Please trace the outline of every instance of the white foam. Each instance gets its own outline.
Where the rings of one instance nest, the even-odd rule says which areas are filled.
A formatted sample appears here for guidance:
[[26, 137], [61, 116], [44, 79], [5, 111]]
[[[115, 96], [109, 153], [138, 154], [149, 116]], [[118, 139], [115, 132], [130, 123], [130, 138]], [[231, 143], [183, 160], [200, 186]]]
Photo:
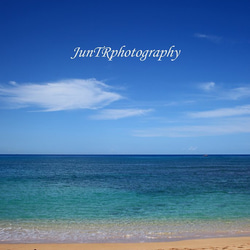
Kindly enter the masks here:
[[176, 239], [199, 238], [213, 237], [244, 236], [250, 236], [250, 220], [245, 220], [243, 221], [233, 221], [229, 222], [217, 221], [136, 221], [118, 221], [114, 222], [100, 221], [83, 222], [61, 221], [48, 221], [4, 222], [0, 222], [0, 239], [1, 243], [44, 243], [48, 242], [53, 243], [70, 243], [103, 242], [138, 242], [161, 241], [170, 241]]

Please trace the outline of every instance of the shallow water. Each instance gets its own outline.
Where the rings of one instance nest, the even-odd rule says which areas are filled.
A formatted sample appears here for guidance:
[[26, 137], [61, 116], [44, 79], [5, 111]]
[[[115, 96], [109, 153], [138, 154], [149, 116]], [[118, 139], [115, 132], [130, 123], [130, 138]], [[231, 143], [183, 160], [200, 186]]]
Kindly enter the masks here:
[[0, 242], [108, 242], [131, 241], [151, 241], [220, 236], [229, 236], [250, 235], [250, 156], [211, 156], [207, 157], [199, 156], [58, 156], [44, 155], [32, 156], [25, 155], [21, 156], [0, 156]]

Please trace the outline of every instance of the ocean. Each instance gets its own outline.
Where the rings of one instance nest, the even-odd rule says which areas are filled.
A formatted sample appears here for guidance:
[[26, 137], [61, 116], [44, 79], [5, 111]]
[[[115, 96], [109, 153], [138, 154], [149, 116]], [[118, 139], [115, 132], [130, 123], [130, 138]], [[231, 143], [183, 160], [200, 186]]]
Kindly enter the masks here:
[[52, 243], [137, 242], [168, 241], [195, 238], [245, 236], [250, 236], [250, 155], [210, 155], [206, 157], [199, 155], [0, 155], [0, 243]]

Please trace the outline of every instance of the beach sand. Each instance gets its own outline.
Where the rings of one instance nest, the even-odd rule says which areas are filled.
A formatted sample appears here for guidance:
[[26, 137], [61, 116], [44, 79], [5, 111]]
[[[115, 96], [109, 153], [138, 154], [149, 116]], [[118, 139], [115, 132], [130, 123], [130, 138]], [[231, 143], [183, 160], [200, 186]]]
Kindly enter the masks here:
[[0, 244], [0, 250], [56, 250], [189, 250], [187, 249], [203, 250], [210, 249], [217, 250], [221, 249], [226, 250], [238, 249], [239, 250], [250, 250], [250, 237], [236, 237], [234, 238], [219, 238], [207, 239], [187, 240], [171, 242], [144, 243], [102, 243], [94, 244], [96, 243], [70, 244], [37, 244], [33, 243], [27, 244]]

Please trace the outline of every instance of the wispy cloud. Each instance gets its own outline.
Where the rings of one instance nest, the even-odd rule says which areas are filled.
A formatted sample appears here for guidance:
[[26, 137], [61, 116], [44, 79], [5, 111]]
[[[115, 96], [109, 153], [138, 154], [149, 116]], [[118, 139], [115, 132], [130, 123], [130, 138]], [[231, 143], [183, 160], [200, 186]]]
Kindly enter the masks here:
[[250, 97], [250, 87], [246, 86], [247, 85], [235, 88], [224, 88], [214, 82], [208, 82], [204, 83], [200, 83], [198, 86], [199, 89], [205, 92], [206, 92], [206, 94], [212, 93], [214, 98], [215, 96], [217, 99], [232, 100], [237, 100], [245, 98]]
[[206, 39], [212, 42], [217, 43], [221, 41], [222, 39], [222, 37], [213, 35], [202, 34], [200, 33], [195, 33], [194, 36], [198, 38], [205, 39]]
[[182, 100], [180, 101], [174, 101], [167, 103], [163, 105], [160, 106], [163, 106], [168, 107], [175, 106], [179, 106], [184, 105], [193, 104], [197, 101], [195, 100]]
[[199, 88], [205, 91], [210, 91], [215, 88], [215, 83], [213, 82], [205, 82], [207, 83], [203, 83], [199, 85]]
[[208, 125], [193, 125], [173, 126], [165, 127], [151, 128], [139, 130], [134, 131], [133, 135], [139, 137], [189, 137], [212, 136], [216, 136], [228, 134], [246, 133], [250, 133], [250, 118], [246, 118], [240, 119], [235, 120], [231, 119], [226, 121], [214, 124]]
[[0, 86], [0, 100], [5, 102], [7, 106], [11, 106], [12, 108], [29, 107], [42, 109], [42, 111], [55, 111], [79, 109], [96, 109], [104, 107], [113, 102], [123, 98], [120, 94], [113, 92], [110, 87], [102, 82], [95, 79], [71, 79], [55, 82], [49, 82], [42, 84], [31, 83], [19, 84], [15, 82], [10, 82], [10, 85]]
[[188, 149], [188, 151], [195, 151], [199, 148], [195, 146], [194, 146], [190, 146]]
[[113, 120], [130, 117], [137, 116], [141, 116], [146, 114], [152, 111], [152, 109], [105, 109], [100, 111], [99, 112], [99, 113], [90, 117], [91, 119], [102, 120]]
[[246, 105], [242, 106], [238, 106], [233, 108], [224, 108], [212, 110], [199, 112], [195, 112], [189, 113], [189, 116], [193, 118], [215, 118], [222, 117], [237, 116], [246, 115], [250, 114], [250, 105]]
[[232, 100], [236, 100], [247, 97], [250, 97], [250, 87], [240, 87], [238, 88], [234, 88], [227, 91], [224, 91], [223, 94], [223, 98]]

